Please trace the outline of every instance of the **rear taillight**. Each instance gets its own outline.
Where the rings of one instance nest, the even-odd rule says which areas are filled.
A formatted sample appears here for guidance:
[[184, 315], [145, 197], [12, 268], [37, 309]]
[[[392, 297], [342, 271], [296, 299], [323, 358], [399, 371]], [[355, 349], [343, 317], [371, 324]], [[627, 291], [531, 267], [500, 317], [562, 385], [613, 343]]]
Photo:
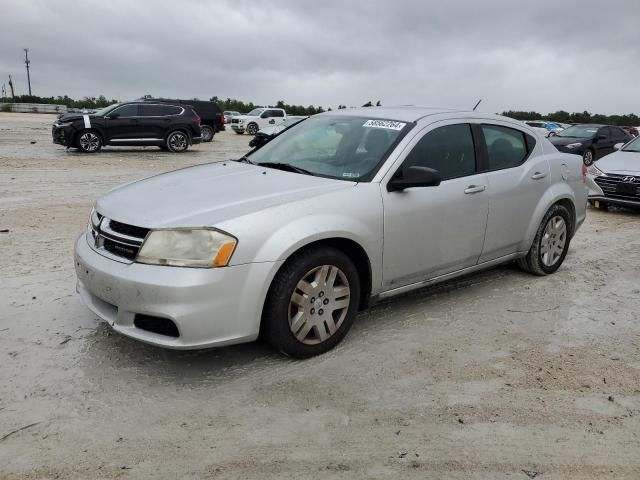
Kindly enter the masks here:
[[223, 113], [221, 113], [220, 116], [220, 121], [223, 126], [225, 123], [225, 117]]
[[585, 180], [587, 175], [587, 167], [583, 162], [582, 167], [582, 174], [583, 180]]
[[200, 125], [201, 119], [198, 115], [195, 115], [192, 119], [192, 123], [195, 125]]

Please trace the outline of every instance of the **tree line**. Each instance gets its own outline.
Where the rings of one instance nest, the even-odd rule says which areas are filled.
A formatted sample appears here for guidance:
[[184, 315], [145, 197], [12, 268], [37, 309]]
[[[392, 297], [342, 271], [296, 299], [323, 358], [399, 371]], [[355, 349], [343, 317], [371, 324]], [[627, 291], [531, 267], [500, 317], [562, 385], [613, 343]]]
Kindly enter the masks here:
[[622, 126], [640, 126], [640, 118], [637, 114], [614, 115], [592, 114], [587, 111], [570, 113], [563, 110], [558, 111], [544, 115], [534, 111], [518, 111], [510, 110], [501, 113], [501, 115], [519, 120], [539, 120], [554, 121], [562, 123], [592, 123], [613, 125]]
[[102, 108], [115, 103], [119, 101], [114, 99], [109, 100], [103, 95], [96, 97], [84, 97], [81, 99], [72, 99], [66, 95], [53, 97], [43, 97], [31, 95], [16, 95], [13, 99], [9, 98], [4, 98], [0, 100], [0, 103], [28, 103], [51, 104], [65, 105], [69, 108], [82, 108], [95, 109]]

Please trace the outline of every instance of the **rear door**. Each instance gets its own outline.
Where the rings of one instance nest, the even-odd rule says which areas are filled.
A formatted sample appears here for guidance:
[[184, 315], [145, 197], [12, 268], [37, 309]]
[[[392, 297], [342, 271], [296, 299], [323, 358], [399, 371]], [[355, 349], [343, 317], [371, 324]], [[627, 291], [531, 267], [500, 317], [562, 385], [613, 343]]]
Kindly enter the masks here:
[[[486, 173], [477, 173], [476, 154], [471, 127], [468, 123], [457, 120], [439, 123], [427, 127], [409, 144], [406, 155], [381, 185], [384, 209], [383, 279], [385, 289], [389, 290], [475, 265], [482, 251], [488, 211], [488, 198], [486, 190]], [[422, 166], [432, 168], [439, 171], [443, 179], [439, 186], [406, 189], [402, 191], [388, 192], [385, 184], [395, 175], [402, 175], [402, 170], [411, 166]]]
[[604, 156], [614, 151], [614, 142], [612, 129], [609, 127], [602, 127], [598, 129], [596, 138], [594, 144], [596, 151], [596, 159], [602, 158]]
[[166, 131], [172, 120], [174, 115], [182, 111], [183, 107], [164, 104], [145, 104], [141, 106], [141, 118], [140, 139], [150, 140], [162, 140]]
[[476, 127], [481, 144], [481, 163], [487, 177], [489, 210], [485, 240], [480, 263], [502, 257], [517, 252], [519, 245], [525, 236], [535, 209], [550, 184], [550, 168], [547, 159], [535, 151], [536, 138], [508, 123], [503, 123], [481, 124]]

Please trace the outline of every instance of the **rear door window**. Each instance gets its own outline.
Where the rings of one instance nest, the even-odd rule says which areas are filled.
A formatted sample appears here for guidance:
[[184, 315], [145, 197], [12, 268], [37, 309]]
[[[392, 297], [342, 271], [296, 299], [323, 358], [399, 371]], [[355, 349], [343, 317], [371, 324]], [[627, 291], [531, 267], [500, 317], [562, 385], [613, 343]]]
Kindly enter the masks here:
[[132, 117], [139, 116], [139, 105], [135, 104], [125, 105], [117, 108], [110, 114], [116, 114], [120, 117]]
[[518, 130], [501, 126], [483, 124], [481, 128], [484, 136], [487, 149], [488, 159], [488, 167], [489, 171], [516, 167], [522, 164], [528, 156], [535, 143], [533, 138], [527, 140], [528, 135]]

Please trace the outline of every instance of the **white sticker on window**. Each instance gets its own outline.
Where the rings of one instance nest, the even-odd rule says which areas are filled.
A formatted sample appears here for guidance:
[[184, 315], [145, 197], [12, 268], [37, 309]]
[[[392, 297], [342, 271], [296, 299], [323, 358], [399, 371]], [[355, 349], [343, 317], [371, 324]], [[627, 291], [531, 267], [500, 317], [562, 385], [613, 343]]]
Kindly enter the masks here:
[[363, 125], [363, 127], [374, 128], [381, 128], [395, 130], [399, 131], [403, 129], [406, 123], [387, 120], [367, 120]]
[[349, 178], [356, 178], [360, 177], [360, 175], [359, 173], [345, 172], [341, 175], [344, 177]]

